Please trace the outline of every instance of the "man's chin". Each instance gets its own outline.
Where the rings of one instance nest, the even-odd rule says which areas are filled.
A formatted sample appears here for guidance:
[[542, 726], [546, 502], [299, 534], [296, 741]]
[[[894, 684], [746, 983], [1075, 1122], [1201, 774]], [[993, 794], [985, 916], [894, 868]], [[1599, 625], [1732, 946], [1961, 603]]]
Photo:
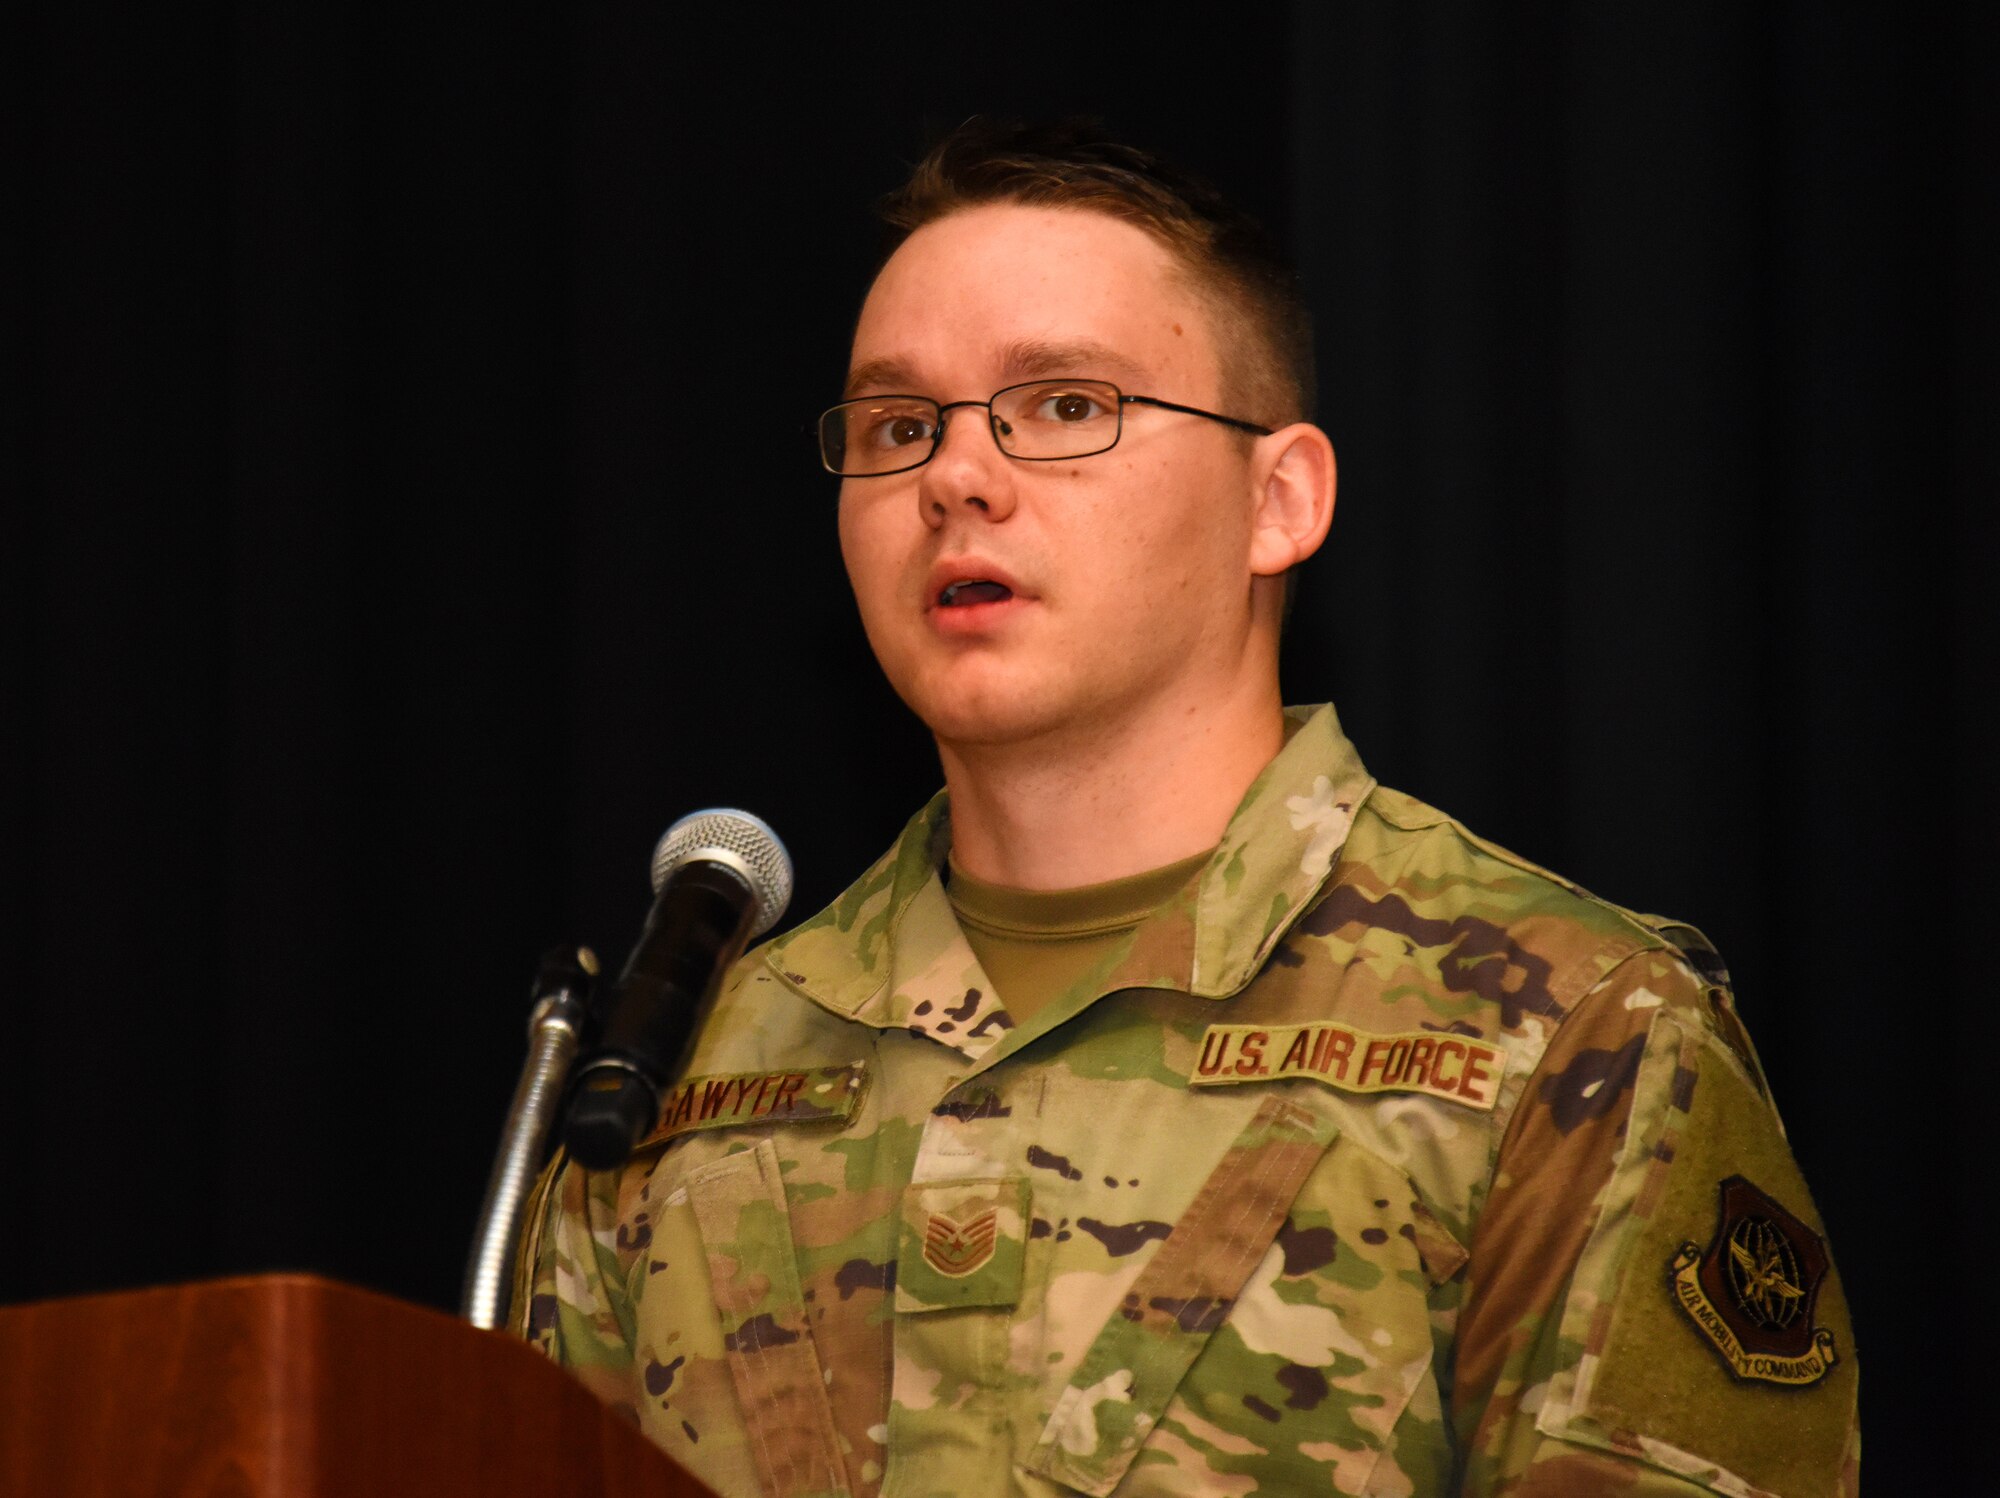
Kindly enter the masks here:
[[979, 681], [930, 682], [900, 695], [942, 745], [972, 748], [998, 748], [1026, 743], [1063, 730], [1077, 720], [1079, 704], [1053, 684], [991, 679]]

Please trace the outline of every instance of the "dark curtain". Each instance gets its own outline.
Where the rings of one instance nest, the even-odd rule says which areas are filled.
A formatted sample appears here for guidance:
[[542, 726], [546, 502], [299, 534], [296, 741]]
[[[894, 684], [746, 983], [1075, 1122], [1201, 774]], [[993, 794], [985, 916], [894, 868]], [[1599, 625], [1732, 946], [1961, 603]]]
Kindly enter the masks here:
[[6, 210], [4, 722], [4, 1301], [280, 1266], [307, 1268], [450, 1305], [521, 1042], [527, 983], [543, 945], [569, 939], [621, 956], [644, 912], [650, 840], [695, 805], [746, 804], [787, 836], [808, 915], [881, 849], [938, 778], [927, 740], [873, 672], [834, 551], [832, 491], [798, 432], [834, 389], [877, 242], [868, 209], [936, 130], [971, 114], [1089, 113], [1208, 172], [1292, 244], [1319, 312], [1323, 418], [1342, 456], [1342, 500], [1329, 547], [1308, 569], [1285, 652], [1290, 696], [1334, 700], [1375, 773], [1618, 902], [1696, 922], [1723, 947], [1856, 1303], [1872, 1482], [1911, 1492], [1973, 1452], [1969, 1405], [1993, 1332], [1976, 1102], [1988, 1084], [1985, 942], [1995, 795], [1973, 720], [1992, 677], [1995, 457], [1993, 121], [2000, 43], [1990, 6], [1340, 4], [1123, 10], [744, 7], [735, 21], [669, 6], [148, 8], [80, 2], [40, 9], [5, 62]]

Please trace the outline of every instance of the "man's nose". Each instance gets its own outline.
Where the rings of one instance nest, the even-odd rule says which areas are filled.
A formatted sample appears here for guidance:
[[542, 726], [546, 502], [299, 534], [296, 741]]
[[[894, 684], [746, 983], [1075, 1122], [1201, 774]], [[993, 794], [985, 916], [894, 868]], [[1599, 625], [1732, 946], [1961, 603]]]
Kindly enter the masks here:
[[955, 510], [970, 510], [993, 522], [1003, 520], [1014, 511], [1016, 466], [1000, 449], [986, 408], [970, 405], [947, 413], [936, 452], [920, 472], [919, 503], [924, 520], [934, 528], [941, 527]]

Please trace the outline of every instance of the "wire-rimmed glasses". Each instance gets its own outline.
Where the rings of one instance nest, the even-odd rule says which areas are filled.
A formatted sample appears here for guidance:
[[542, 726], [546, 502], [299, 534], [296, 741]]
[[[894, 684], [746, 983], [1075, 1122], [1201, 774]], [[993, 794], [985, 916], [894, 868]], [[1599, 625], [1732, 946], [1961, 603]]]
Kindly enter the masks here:
[[1122, 434], [1124, 407], [1139, 404], [1207, 419], [1261, 436], [1270, 434], [1269, 427], [1154, 397], [1124, 394], [1110, 381], [1042, 378], [1002, 388], [985, 401], [939, 402], [917, 395], [888, 394], [843, 401], [824, 412], [817, 423], [821, 460], [826, 470], [841, 477], [880, 476], [909, 471], [930, 461], [944, 435], [947, 412], [960, 407], [985, 408], [995, 442], [1003, 453], [1024, 461], [1054, 461], [1094, 456], [1114, 447]]

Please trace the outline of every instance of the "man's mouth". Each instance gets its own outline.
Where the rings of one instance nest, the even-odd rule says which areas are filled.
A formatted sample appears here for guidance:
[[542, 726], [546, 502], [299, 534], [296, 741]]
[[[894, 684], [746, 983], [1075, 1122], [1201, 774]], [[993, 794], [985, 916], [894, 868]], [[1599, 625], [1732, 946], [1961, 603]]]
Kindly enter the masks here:
[[939, 607], [950, 608], [1005, 601], [1013, 596], [1012, 590], [1005, 585], [992, 581], [975, 579], [951, 582], [938, 595]]

